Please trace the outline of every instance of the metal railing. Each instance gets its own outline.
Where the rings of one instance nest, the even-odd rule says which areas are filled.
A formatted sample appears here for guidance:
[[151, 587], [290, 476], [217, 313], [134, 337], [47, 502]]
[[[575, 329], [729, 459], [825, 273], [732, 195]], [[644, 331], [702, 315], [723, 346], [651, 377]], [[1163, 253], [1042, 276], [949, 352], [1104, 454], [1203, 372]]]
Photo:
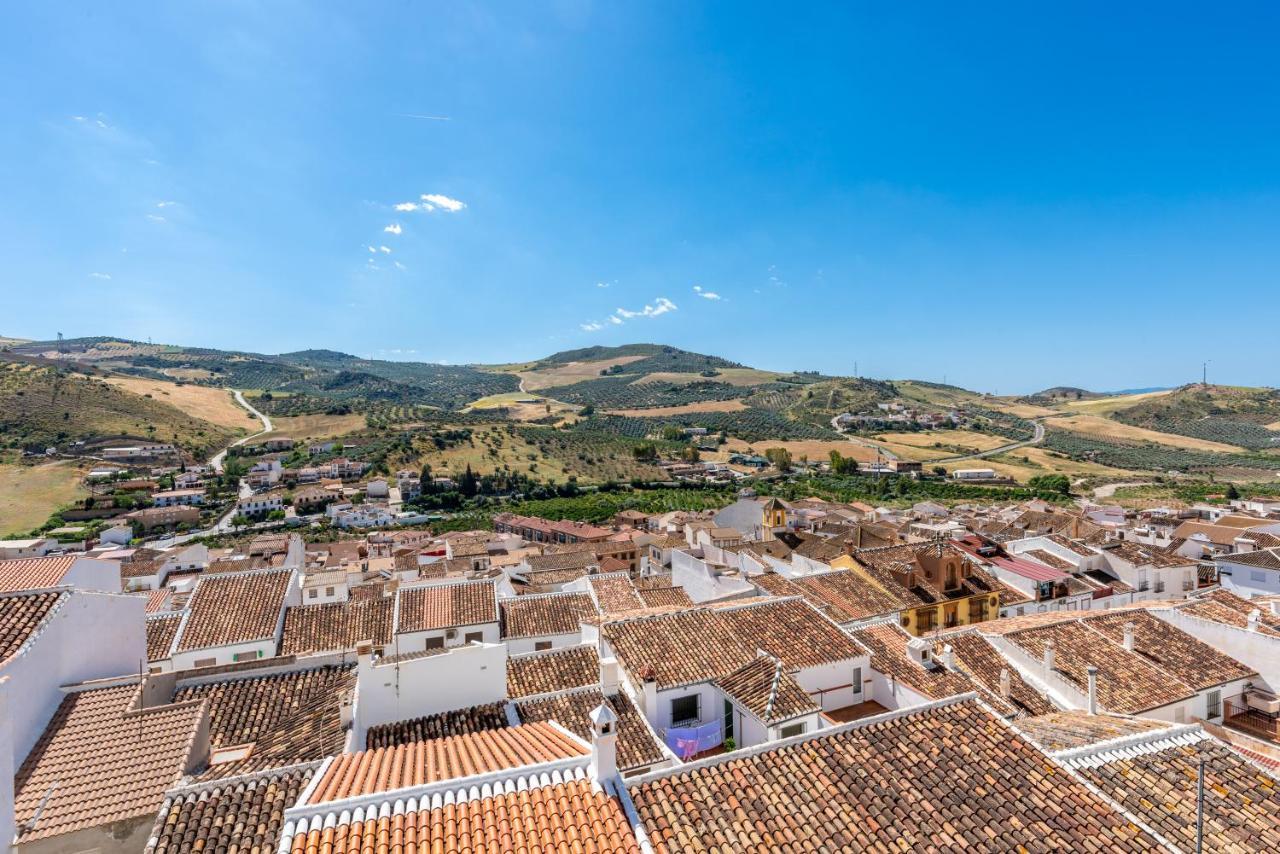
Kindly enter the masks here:
[[1272, 741], [1280, 741], [1280, 715], [1271, 714], [1249, 707], [1244, 694], [1223, 699], [1223, 721], [1226, 725], [1247, 731]]

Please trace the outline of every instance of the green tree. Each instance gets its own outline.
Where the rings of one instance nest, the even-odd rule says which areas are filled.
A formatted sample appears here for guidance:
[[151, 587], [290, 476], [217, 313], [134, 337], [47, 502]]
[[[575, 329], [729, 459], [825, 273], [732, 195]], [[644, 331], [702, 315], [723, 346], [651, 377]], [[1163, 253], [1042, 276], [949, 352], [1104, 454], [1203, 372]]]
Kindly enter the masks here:
[[696, 463], [700, 461], [700, 453], [698, 448], [694, 445], [690, 444], [681, 450], [680, 455], [681, 459], [687, 463]]
[[766, 449], [764, 456], [780, 471], [785, 472], [792, 470], [793, 461], [791, 453], [788, 449], [780, 447]]
[[1070, 494], [1070, 481], [1065, 475], [1059, 474], [1032, 476], [1028, 481], [1028, 486], [1036, 490], [1060, 493], [1064, 495]]
[[1225, 497], [1229, 500], [1236, 500], [1242, 496], [1234, 483], [1229, 483], [1225, 491]]

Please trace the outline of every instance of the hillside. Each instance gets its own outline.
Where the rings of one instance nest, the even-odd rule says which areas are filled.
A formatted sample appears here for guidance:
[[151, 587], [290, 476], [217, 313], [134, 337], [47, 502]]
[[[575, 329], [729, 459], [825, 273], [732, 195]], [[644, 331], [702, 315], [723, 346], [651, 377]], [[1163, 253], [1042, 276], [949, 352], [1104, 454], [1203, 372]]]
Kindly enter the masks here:
[[241, 431], [191, 416], [174, 406], [67, 368], [5, 359], [0, 362], [0, 441], [5, 447], [42, 449], [75, 441], [124, 436], [174, 443], [200, 456], [225, 444]]
[[1123, 423], [1156, 431], [1224, 443], [1254, 450], [1280, 448], [1280, 389], [1221, 386], [1205, 386], [1194, 384], [1181, 387], [1168, 393], [1146, 398], [1112, 412], [1111, 417]]

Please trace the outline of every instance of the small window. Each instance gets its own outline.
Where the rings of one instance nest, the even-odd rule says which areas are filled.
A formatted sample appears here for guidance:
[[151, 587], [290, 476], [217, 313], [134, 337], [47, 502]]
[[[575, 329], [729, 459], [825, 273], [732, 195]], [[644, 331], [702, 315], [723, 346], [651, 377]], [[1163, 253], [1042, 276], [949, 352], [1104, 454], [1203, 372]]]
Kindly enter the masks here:
[[700, 715], [700, 697], [696, 694], [671, 699], [671, 716], [672, 726], [698, 722]]
[[862, 693], [863, 689], [863, 676], [861, 667], [853, 667], [852, 688], [854, 693]]
[[207, 658], [203, 659], [197, 659], [194, 663], [194, 667], [198, 668], [205, 667], [210, 667], [216, 665], [217, 661], [216, 658]]
[[1215, 690], [1207, 692], [1207, 712], [1206, 717], [1210, 719], [1216, 718], [1222, 716], [1222, 703], [1220, 690]]
[[425, 650], [444, 648], [444, 638], [438, 636], [436, 637], [430, 637], [425, 640]]
[[308, 597], [313, 599], [317, 597], [317, 591], [314, 587], [308, 590]]
[[233, 654], [233, 661], [236, 662], [255, 660], [261, 656], [258, 652], [245, 652]]
[[806, 725], [803, 721], [798, 723], [792, 724], [780, 728], [779, 733], [780, 738], [788, 738], [804, 734], [806, 730]]
[[326, 596], [333, 596], [335, 593], [335, 588], [332, 586], [328, 586], [325, 590]]
[[544, 651], [552, 649], [552, 641], [536, 641], [535, 644], [535, 651]]
[[469, 632], [464, 635], [464, 642], [469, 644], [475, 642], [483, 642], [483, 632], [479, 631], [475, 632]]

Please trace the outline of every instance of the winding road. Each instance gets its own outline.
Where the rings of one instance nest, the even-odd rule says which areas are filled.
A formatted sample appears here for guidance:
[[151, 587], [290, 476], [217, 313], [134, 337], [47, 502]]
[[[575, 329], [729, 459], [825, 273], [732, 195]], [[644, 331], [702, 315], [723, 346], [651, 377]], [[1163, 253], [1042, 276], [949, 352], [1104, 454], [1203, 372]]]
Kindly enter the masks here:
[[259, 419], [262, 425], [262, 430], [235, 441], [220, 451], [209, 460], [209, 465], [220, 475], [223, 471], [223, 463], [228, 452], [231, 448], [240, 446], [255, 438], [273, 430], [273, 425], [270, 418], [248, 403], [241, 391], [233, 389], [232, 393], [237, 403], [252, 415]]
[[[1025, 447], [1042, 443], [1045, 437], [1045, 430], [1042, 419], [1033, 419], [1034, 433], [1033, 438], [1014, 442], [991, 449], [970, 454], [958, 455], [928, 460], [926, 461], [929, 465], [980, 459], [1005, 453]], [[895, 460], [900, 458], [891, 451], [871, 441], [850, 435], [841, 430], [837, 425], [838, 417], [831, 419], [831, 426], [847, 440], [861, 446], [876, 450], [887, 459]]]

